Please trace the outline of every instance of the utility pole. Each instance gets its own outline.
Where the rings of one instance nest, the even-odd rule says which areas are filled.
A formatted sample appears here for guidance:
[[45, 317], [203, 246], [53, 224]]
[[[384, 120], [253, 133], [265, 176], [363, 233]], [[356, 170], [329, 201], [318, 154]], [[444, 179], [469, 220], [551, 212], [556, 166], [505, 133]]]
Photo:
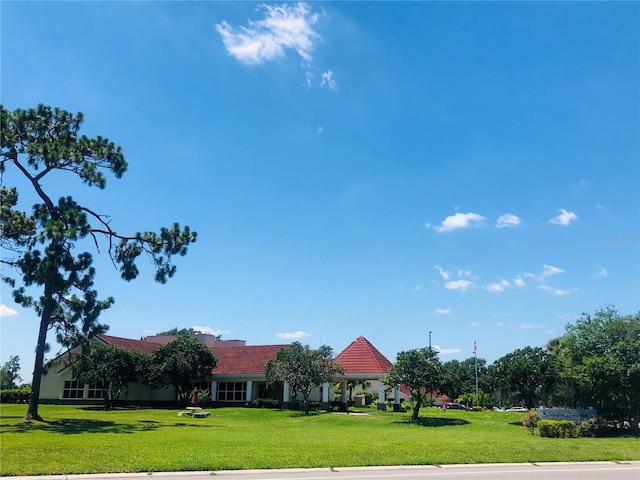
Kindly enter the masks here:
[[478, 392], [479, 394], [478, 387], [478, 381], [477, 360], [477, 347], [476, 342], [474, 342], [473, 351], [473, 352], [475, 359], [475, 374], [476, 394], [476, 404], [479, 404], [479, 399]]

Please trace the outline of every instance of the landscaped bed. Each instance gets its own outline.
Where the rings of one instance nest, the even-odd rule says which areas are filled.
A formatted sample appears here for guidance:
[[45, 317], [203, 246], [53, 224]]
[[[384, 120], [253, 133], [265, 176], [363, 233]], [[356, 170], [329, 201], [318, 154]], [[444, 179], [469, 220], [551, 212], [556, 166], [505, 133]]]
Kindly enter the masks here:
[[372, 409], [355, 409], [370, 415], [352, 415], [317, 412], [306, 417], [295, 411], [237, 408], [212, 409], [212, 416], [204, 418], [179, 417], [176, 410], [150, 409], [122, 409], [103, 411], [94, 407], [40, 406], [43, 422], [22, 423], [26, 405], [0, 405], [0, 476], [12, 475], [248, 469], [381, 465], [620, 460], [640, 460], [640, 437], [553, 439], [532, 435], [521, 424], [524, 413], [448, 411], [422, 408], [418, 424], [409, 423], [410, 413], [380, 413]]

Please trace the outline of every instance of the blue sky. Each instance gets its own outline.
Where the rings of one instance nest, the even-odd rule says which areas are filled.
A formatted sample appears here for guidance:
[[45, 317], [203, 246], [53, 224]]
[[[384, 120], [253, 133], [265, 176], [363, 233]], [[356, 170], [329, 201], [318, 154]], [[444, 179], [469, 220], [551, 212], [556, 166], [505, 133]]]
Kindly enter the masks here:
[[[391, 3], [385, 2], [268, 3], [222, 2], [2, 2], [1, 102], [8, 109], [29, 108], [42, 103], [85, 114], [84, 134], [105, 136], [122, 146], [130, 168], [122, 179], [109, 178], [105, 191], [91, 189], [62, 174], [43, 184], [53, 197], [68, 195], [113, 218], [112, 225], [122, 233], [156, 229], [177, 221], [199, 231], [198, 242], [177, 262], [178, 274], [166, 285], [156, 284], [144, 260], [140, 279], [124, 283], [104, 255], [95, 255], [97, 291], [117, 301], [102, 317], [112, 335], [136, 338], [176, 326], [199, 328], [253, 344], [300, 342], [314, 346], [329, 344], [337, 353], [362, 334], [393, 362], [398, 351], [427, 346], [430, 333], [443, 361], [468, 358], [476, 341], [479, 357], [492, 361], [523, 346], [543, 346], [582, 313], [610, 304], [626, 315], [640, 309], [640, 26], [638, 2]], [[39, 323], [34, 313], [15, 305], [5, 284], [1, 287], [1, 360], [20, 355], [23, 379], [28, 382]], [[13, 169], [5, 171], [3, 184], [21, 187], [21, 207], [28, 211], [35, 200]]]

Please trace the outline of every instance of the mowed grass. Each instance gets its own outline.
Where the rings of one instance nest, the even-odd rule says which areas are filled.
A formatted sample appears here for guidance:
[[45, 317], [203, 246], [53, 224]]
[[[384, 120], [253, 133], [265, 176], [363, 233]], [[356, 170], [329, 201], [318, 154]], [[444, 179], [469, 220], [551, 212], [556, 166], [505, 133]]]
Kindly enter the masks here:
[[422, 409], [419, 424], [409, 423], [409, 413], [380, 413], [370, 410], [368, 415], [350, 415], [319, 412], [306, 417], [291, 411], [233, 408], [213, 409], [211, 417], [199, 419], [177, 416], [177, 410], [149, 409], [120, 409], [108, 412], [90, 407], [56, 406], [40, 406], [43, 422], [22, 423], [25, 405], [0, 405], [0, 476], [14, 475], [252, 469], [395, 465], [618, 460], [640, 460], [640, 437], [553, 439], [532, 436], [520, 423], [524, 415], [520, 413], [445, 411], [438, 409]]

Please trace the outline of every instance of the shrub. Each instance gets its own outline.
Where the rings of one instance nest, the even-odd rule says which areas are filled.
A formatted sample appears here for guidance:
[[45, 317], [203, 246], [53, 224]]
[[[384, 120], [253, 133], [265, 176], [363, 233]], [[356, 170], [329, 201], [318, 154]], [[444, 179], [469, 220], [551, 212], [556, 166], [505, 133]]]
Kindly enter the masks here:
[[31, 393], [31, 385], [26, 385], [16, 389], [8, 389], [0, 390], [0, 403], [28, 403]]
[[537, 425], [540, 432], [540, 437], [561, 438], [565, 438], [578, 437], [580, 433], [580, 428], [578, 423], [565, 420], [539, 420]]
[[261, 408], [276, 409], [281, 408], [281, 404], [280, 400], [275, 399], [271, 398], [259, 398], [250, 402], [250, 406], [256, 408]]
[[529, 411], [525, 416], [522, 422], [522, 424], [525, 428], [529, 429], [530, 432], [533, 436], [535, 428], [538, 426], [539, 420], [539, 415], [535, 412]]

